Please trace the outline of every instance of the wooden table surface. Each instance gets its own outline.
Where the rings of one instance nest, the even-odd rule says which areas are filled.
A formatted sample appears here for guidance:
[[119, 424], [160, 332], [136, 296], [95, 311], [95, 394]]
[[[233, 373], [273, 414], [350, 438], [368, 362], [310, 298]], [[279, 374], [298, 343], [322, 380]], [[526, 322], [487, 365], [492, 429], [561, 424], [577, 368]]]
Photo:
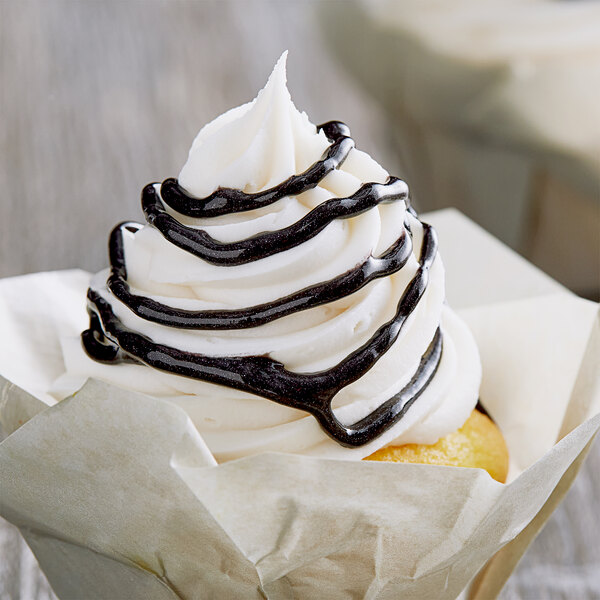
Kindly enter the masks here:
[[[338, 118], [350, 124], [360, 147], [376, 156], [390, 171], [402, 175], [382, 111], [350, 78], [328, 53], [315, 1], [176, 1], [138, 0], [106, 2], [91, 0], [0, 0], [0, 277], [36, 271], [78, 267], [94, 271], [106, 266], [106, 234], [117, 221], [140, 218], [139, 193], [145, 183], [177, 175], [198, 128], [226, 109], [251, 99], [263, 84], [279, 54], [288, 47], [289, 86], [296, 105], [317, 122]], [[600, 599], [600, 522], [597, 505], [600, 494], [600, 444], [596, 444], [572, 490], [534, 543], [501, 594], [502, 599]], [[17, 531], [0, 519], [0, 600], [44, 600], [55, 597]]]

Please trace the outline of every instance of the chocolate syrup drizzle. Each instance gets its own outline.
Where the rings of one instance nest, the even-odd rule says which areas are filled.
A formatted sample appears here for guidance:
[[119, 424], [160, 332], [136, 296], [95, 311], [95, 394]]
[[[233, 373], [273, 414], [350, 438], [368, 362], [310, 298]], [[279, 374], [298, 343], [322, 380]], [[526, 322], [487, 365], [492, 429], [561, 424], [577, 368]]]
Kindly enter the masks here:
[[310, 239], [319, 233], [335, 219], [353, 217], [363, 213], [381, 203], [404, 199], [408, 196], [408, 188], [402, 180], [390, 176], [385, 184], [370, 183], [364, 185], [350, 197], [330, 199], [319, 205], [302, 218], [293, 224], [280, 230], [265, 232], [240, 241], [229, 243], [220, 242], [211, 237], [206, 231], [186, 226], [167, 213], [155, 188], [155, 184], [146, 185], [142, 193], [142, 208], [147, 222], [158, 229], [166, 240], [188, 252], [212, 264], [224, 266], [235, 266], [252, 262], [290, 249]]
[[[187, 352], [154, 342], [149, 338], [126, 327], [114, 313], [109, 302], [93, 288], [88, 289], [89, 329], [82, 333], [82, 342], [87, 353], [96, 360], [104, 362], [134, 361], [165, 371], [245, 391], [312, 414], [331, 437], [344, 446], [361, 446], [371, 441], [398, 422], [435, 376], [442, 354], [442, 334], [438, 328], [413, 377], [404, 388], [364, 418], [351, 425], [343, 425], [332, 412], [331, 401], [340, 390], [363, 376], [396, 341], [403, 325], [416, 307], [427, 287], [430, 268], [437, 254], [437, 237], [433, 228], [424, 223], [418, 270], [400, 298], [394, 317], [379, 328], [367, 342], [332, 368], [313, 373], [298, 373], [287, 370], [283, 364], [268, 356], [216, 357]], [[336, 121], [320, 126], [332, 143], [322, 158], [303, 173], [289, 178], [281, 184], [258, 194], [247, 194], [238, 190], [222, 188], [202, 200], [186, 194], [172, 178], [162, 183], [160, 197], [153, 183], [145, 187], [142, 194], [142, 204], [148, 223], [156, 227], [166, 239], [206, 261], [226, 267], [257, 260], [296, 246], [317, 234], [335, 219], [355, 216], [383, 202], [403, 200], [409, 205], [405, 182], [391, 177], [386, 184], [368, 183], [348, 198], [336, 198], [322, 203], [295, 224], [277, 231], [268, 232], [231, 244], [223, 244], [213, 239], [203, 230], [184, 226], [165, 211], [163, 201], [179, 213], [194, 217], [208, 217], [253, 209], [270, 204], [288, 195], [296, 195], [314, 187], [330, 172], [342, 164], [354, 144], [345, 125]], [[407, 222], [400, 238], [379, 257], [370, 256], [355, 268], [329, 281], [309, 287], [271, 303], [235, 310], [192, 311], [172, 307], [132, 292], [128, 283], [123, 244], [123, 228], [135, 233], [142, 225], [122, 222], [111, 233], [109, 247], [111, 270], [107, 283], [109, 291], [141, 318], [171, 327], [208, 330], [255, 327], [296, 312], [335, 301], [360, 289], [372, 280], [395, 273], [405, 265], [412, 252], [412, 234]]]
[[142, 227], [138, 224], [124, 222], [113, 229], [109, 245], [110, 251], [111, 273], [107, 281], [107, 286], [113, 295], [126, 305], [138, 316], [149, 321], [172, 327], [184, 329], [196, 329], [219, 330], [252, 328], [299, 311], [329, 303], [351, 294], [357, 291], [373, 280], [395, 273], [405, 265], [412, 252], [412, 238], [405, 233], [379, 257], [371, 256], [355, 268], [334, 279], [305, 288], [298, 292], [281, 298], [273, 302], [236, 310], [213, 310], [195, 311], [175, 308], [146, 297], [132, 293], [127, 280], [122, 233], [123, 228], [135, 231]]
[[170, 207], [181, 214], [191, 217], [205, 218], [257, 209], [271, 204], [287, 196], [295, 196], [317, 186], [323, 178], [342, 164], [355, 144], [350, 135], [350, 130], [343, 122], [331, 121], [318, 126], [332, 143], [322, 158], [301, 174], [292, 176], [277, 186], [255, 193], [246, 193], [240, 190], [229, 188], [220, 188], [206, 198], [196, 198], [188, 195], [175, 178], [166, 179], [161, 186], [161, 196]]

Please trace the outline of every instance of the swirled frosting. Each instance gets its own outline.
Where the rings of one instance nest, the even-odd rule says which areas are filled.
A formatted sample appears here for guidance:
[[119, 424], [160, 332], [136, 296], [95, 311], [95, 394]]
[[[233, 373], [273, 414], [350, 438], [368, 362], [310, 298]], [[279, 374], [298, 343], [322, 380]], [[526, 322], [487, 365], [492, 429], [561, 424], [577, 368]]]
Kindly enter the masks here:
[[223, 114], [200, 130], [179, 177], [147, 185], [141, 195], [146, 224], [122, 223], [113, 230], [110, 240], [110, 269], [93, 277], [88, 294], [90, 328], [82, 334], [82, 344], [74, 340], [64, 342], [66, 373], [55, 392], [74, 387], [84, 377], [93, 376], [124, 387], [166, 398], [184, 408], [219, 461], [270, 450], [359, 459], [385, 445], [412, 442], [431, 443], [462, 425], [477, 402], [481, 363], [468, 329], [444, 303], [444, 273], [434, 229], [419, 220], [409, 203], [406, 183], [390, 175], [368, 155], [356, 149], [347, 126], [335, 121], [316, 127], [293, 104], [286, 86], [284, 53], [257, 99]]

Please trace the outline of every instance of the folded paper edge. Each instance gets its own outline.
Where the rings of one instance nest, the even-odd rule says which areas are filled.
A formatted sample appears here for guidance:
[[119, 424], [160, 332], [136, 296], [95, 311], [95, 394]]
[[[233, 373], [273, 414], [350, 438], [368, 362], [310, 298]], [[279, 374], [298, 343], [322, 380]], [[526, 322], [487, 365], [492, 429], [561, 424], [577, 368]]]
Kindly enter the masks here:
[[49, 406], [21, 388], [0, 375], [0, 444], [24, 424], [41, 412], [50, 407]]
[[591, 449], [598, 433], [598, 428], [575, 460], [571, 463], [545, 503], [528, 525], [512, 540], [496, 553], [477, 574], [469, 588], [468, 600], [491, 600], [497, 597], [529, 547], [541, 531], [557, 507], [566, 495], [582, 466], [587, 455]]
[[598, 368], [600, 364], [600, 305], [592, 324], [586, 347], [561, 426], [557, 442], [567, 435], [581, 423], [599, 413], [600, 413], [600, 378], [598, 374]]

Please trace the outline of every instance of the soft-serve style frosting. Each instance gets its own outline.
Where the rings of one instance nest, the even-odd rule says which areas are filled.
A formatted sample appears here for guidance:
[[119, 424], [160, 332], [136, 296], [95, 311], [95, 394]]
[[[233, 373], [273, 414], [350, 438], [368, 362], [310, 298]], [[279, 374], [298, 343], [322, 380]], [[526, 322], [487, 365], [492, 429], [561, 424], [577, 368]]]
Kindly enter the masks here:
[[220, 116], [200, 130], [179, 177], [144, 187], [141, 202], [147, 224], [124, 223], [114, 228], [109, 242], [111, 268], [93, 277], [88, 294], [90, 326], [79, 339], [63, 340], [66, 373], [55, 385], [54, 394], [62, 397], [89, 376], [169, 400], [185, 409], [219, 462], [265, 451], [293, 452], [336, 458], [361, 459], [386, 444], [431, 443], [462, 425], [477, 402], [481, 371], [477, 350], [467, 327], [444, 303], [444, 273], [434, 229], [419, 220], [409, 202], [406, 183], [390, 175], [368, 155], [356, 149], [347, 126], [335, 121], [316, 127], [293, 104], [286, 86], [284, 53], [257, 99]]

